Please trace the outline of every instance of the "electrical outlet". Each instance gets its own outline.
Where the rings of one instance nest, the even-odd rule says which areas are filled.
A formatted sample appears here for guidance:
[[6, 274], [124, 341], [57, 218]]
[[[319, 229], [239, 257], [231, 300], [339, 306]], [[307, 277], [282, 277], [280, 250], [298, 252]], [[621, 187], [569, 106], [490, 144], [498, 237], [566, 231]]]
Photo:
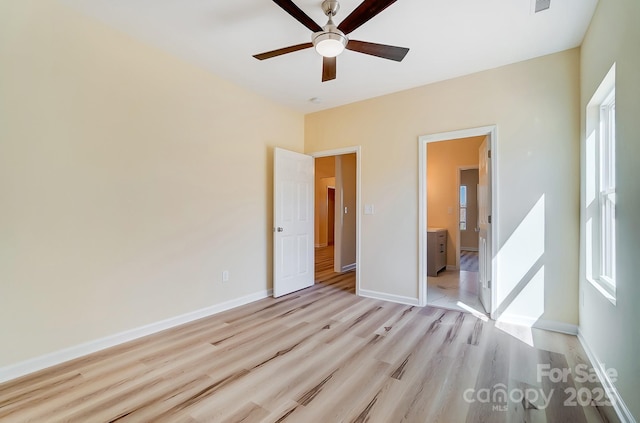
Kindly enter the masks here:
[[222, 282], [228, 282], [229, 280], [229, 272], [228, 270], [224, 270], [222, 273]]

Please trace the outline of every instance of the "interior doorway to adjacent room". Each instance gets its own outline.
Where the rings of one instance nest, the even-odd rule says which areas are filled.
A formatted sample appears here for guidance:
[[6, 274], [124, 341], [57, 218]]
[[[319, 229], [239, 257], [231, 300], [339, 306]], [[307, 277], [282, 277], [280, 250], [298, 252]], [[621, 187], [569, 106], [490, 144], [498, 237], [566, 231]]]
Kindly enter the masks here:
[[491, 147], [495, 141], [495, 127], [484, 127], [420, 137], [420, 169], [421, 173], [420, 190], [420, 270], [421, 274], [420, 297], [422, 303], [445, 308], [482, 313], [491, 313], [492, 240], [493, 228], [490, 218], [493, 201], [491, 194]]
[[342, 275], [351, 276], [350, 280], [354, 281], [353, 291], [355, 292], [355, 272], [357, 268], [357, 225], [358, 221], [357, 180], [357, 153], [347, 153], [315, 157], [315, 228], [316, 282], [325, 282], [332, 279], [348, 280], [337, 276]]

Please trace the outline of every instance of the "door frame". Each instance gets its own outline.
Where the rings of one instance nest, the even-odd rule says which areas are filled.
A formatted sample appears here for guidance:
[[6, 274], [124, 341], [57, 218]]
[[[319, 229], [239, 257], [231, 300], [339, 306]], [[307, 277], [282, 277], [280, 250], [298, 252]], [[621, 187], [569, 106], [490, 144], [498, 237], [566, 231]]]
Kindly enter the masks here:
[[419, 151], [419, 173], [418, 177], [419, 215], [419, 232], [418, 236], [419, 246], [418, 252], [419, 274], [418, 293], [420, 306], [425, 306], [427, 302], [427, 268], [426, 264], [427, 250], [427, 148], [428, 143], [480, 136], [488, 136], [490, 141], [491, 159], [491, 193], [492, 215], [491, 232], [492, 236], [491, 255], [491, 309], [490, 318], [495, 319], [496, 306], [497, 278], [497, 268], [496, 264], [498, 237], [498, 184], [497, 125], [491, 125], [480, 127], [423, 135], [418, 137]]
[[[460, 206], [459, 189], [461, 181], [461, 175], [462, 171], [469, 170], [479, 170], [479, 165], [471, 165], [467, 166], [457, 166], [457, 179], [456, 186], [458, 190], [458, 201], [457, 205], [458, 217], [459, 219], [460, 211]], [[456, 247], [456, 269], [458, 270], [460, 269], [461, 247], [461, 238], [460, 227], [458, 224], [457, 231], [457, 239], [458, 241]]]
[[[356, 219], [356, 281], [356, 295], [360, 297], [361, 254], [361, 187], [361, 146], [354, 146], [352, 147], [348, 147], [330, 150], [326, 150], [310, 153], [306, 153], [314, 158], [335, 156], [356, 153]], [[334, 236], [334, 243], [336, 241]]]

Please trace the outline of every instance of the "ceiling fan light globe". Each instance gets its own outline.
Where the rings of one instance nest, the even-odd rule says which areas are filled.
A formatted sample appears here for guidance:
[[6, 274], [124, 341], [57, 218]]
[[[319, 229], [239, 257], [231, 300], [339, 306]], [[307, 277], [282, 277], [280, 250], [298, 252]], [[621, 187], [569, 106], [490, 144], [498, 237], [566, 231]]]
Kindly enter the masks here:
[[313, 43], [317, 52], [324, 57], [335, 57], [342, 53], [344, 50], [348, 40], [345, 36], [337, 32], [329, 31], [314, 34]]
[[345, 47], [339, 40], [328, 39], [318, 42], [315, 47], [317, 52], [324, 57], [335, 57], [342, 53]]

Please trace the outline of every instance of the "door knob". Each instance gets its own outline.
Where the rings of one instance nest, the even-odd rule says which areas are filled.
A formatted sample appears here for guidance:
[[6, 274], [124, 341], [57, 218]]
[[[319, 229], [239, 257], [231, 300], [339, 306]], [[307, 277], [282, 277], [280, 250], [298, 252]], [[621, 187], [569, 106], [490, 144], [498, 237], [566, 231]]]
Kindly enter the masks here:
[[277, 227], [277, 232], [282, 232], [285, 230], [281, 227]]

